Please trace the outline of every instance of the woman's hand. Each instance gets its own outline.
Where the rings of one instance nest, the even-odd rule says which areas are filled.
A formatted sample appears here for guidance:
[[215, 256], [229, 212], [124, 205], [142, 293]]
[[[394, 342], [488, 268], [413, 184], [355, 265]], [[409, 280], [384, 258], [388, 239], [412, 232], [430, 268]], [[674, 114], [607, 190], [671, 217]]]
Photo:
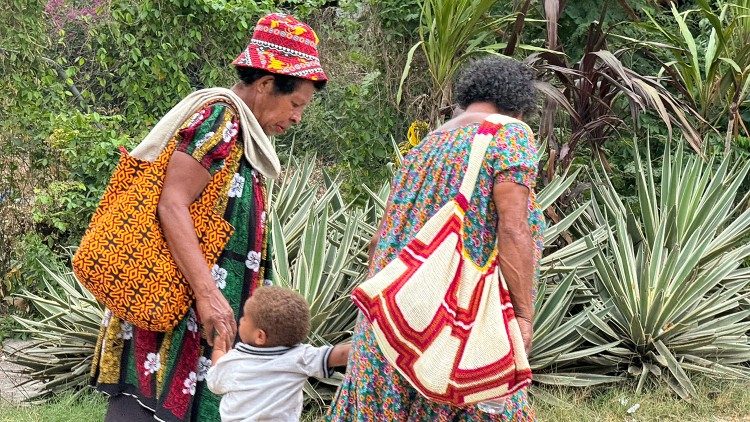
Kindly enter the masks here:
[[220, 344], [225, 349], [230, 348], [234, 341], [236, 334], [237, 327], [233, 311], [228, 302], [218, 289], [215, 289], [209, 293], [196, 297], [196, 310], [203, 328], [205, 337], [209, 345]]
[[[233, 348], [235, 336], [228, 336], [214, 333], [216, 334], [212, 336], [207, 334], [207, 341], [213, 348], [211, 358], [212, 366], [215, 366], [219, 360]], [[204, 332], [208, 333], [209, 328], [204, 324]], [[210, 329], [216, 331], [216, 323], [214, 323], [214, 328]], [[230, 321], [234, 322], [233, 317]], [[196, 300], [196, 308], [198, 306]]]
[[527, 318], [523, 317], [517, 317], [516, 319], [519, 325], [521, 334], [526, 352], [528, 357], [531, 353], [532, 349], [533, 329], [533, 322]]

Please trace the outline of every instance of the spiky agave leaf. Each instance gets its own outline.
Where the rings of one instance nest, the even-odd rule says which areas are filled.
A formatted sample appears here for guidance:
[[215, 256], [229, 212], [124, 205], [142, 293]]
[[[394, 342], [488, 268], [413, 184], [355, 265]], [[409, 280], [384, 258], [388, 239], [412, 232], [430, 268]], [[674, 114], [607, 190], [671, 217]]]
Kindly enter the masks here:
[[702, 372], [727, 377], [750, 378], [750, 372], [741, 363], [750, 359], [750, 346], [746, 334], [750, 330], [749, 311], [746, 305], [750, 276], [740, 268], [750, 255], [750, 246], [745, 243], [750, 231], [750, 209], [739, 213], [734, 204], [741, 184], [750, 169], [750, 163], [726, 160], [716, 166], [695, 156], [688, 156], [679, 148], [675, 155], [666, 149], [659, 182], [651, 167], [650, 156], [644, 164], [637, 150], [635, 152], [640, 213], [636, 214], [622, 203], [606, 175], [596, 172], [594, 192], [601, 205], [598, 224], [611, 224], [607, 245], [595, 259], [597, 272], [593, 285], [604, 303], [611, 304], [609, 330], [601, 331], [605, 340], [623, 340], [616, 354], [632, 362], [629, 372], [640, 377], [639, 390], [652, 374], [664, 380], [682, 397], [688, 399], [696, 394], [688, 373]]
[[270, 194], [273, 205], [270, 218], [276, 283], [298, 290], [311, 306], [312, 319], [310, 340], [314, 343], [323, 342], [327, 343], [340, 341], [346, 338], [356, 316], [353, 306], [349, 300], [349, 293], [362, 277], [359, 272], [359, 254], [365, 242], [360, 233], [360, 223], [364, 218], [364, 212], [359, 209], [354, 209], [343, 201], [336, 182], [326, 174], [324, 183], [313, 183], [311, 176], [315, 162], [313, 157], [307, 157], [300, 161], [293, 159], [288, 168], [288, 176], [279, 184], [271, 185]]
[[[608, 318], [608, 309], [593, 293], [584, 280], [595, 271], [593, 260], [597, 253], [600, 244], [606, 240], [607, 228], [603, 226], [590, 231], [581, 238], [560, 246], [559, 240], [568, 229], [579, 224], [579, 220], [592, 206], [591, 202], [586, 202], [571, 211], [557, 223], [547, 227], [544, 233], [544, 244], [551, 252], [546, 253], [540, 263], [541, 271], [535, 303], [534, 337], [530, 363], [534, 373], [534, 380], [539, 383], [569, 386], [588, 386], [619, 381], [623, 377], [607, 375], [607, 370], [602, 368], [592, 368], [586, 359], [617, 347], [620, 341], [605, 340], [598, 334], [601, 328], [599, 322]], [[538, 203], [545, 209], [553, 204], [574, 182], [578, 174], [577, 170], [574, 174], [554, 178], [537, 195]]]
[[103, 310], [90, 293], [79, 284], [72, 272], [57, 273], [42, 264], [48, 277], [39, 293], [34, 294], [26, 291], [19, 295], [29, 301], [39, 312], [43, 318], [39, 321], [17, 316], [12, 317], [23, 327], [19, 331], [28, 334], [33, 341], [30, 345], [15, 352], [9, 357], [11, 361], [23, 368], [19, 371], [30, 379], [23, 384], [34, 384], [36, 392], [27, 400], [34, 401], [42, 401], [67, 391], [74, 390], [79, 391], [88, 384], [90, 366], [96, 343], [98, 330], [103, 317]]
[[[363, 233], [367, 210], [353, 207], [343, 201], [337, 181], [324, 173], [322, 182], [316, 183], [311, 179], [315, 164], [314, 157], [307, 157], [301, 160], [292, 159], [287, 170], [287, 177], [279, 183], [272, 183], [269, 190], [272, 203], [270, 218], [275, 278], [277, 284], [296, 290], [307, 300], [311, 309], [311, 330], [308, 341], [316, 345], [334, 344], [349, 339], [357, 315], [356, 310], [349, 297], [353, 287], [364, 280], [362, 251], [369, 240], [370, 232]], [[310, 405], [321, 406], [330, 401], [342, 378], [341, 374], [335, 374], [332, 378], [308, 382], [304, 389], [306, 400]]]

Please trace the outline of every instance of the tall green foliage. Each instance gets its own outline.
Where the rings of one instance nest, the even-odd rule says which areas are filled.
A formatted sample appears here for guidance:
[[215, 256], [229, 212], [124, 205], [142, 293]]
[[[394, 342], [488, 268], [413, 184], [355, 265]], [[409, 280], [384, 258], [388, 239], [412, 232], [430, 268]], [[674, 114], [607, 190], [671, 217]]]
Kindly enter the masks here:
[[124, 119], [120, 116], [108, 117], [93, 113], [86, 114], [73, 112], [69, 115], [62, 114], [53, 118], [53, 130], [45, 144], [47, 148], [44, 154], [40, 154], [35, 164], [49, 172], [55, 178], [50, 183], [37, 187], [34, 192], [33, 220], [39, 230], [49, 234], [48, 240], [51, 245], [60, 245], [65, 246], [77, 243], [85, 228], [103, 193], [106, 183], [118, 160], [119, 147], [133, 147], [133, 142], [127, 135], [119, 132]]
[[[111, 2], [110, 17], [105, 24], [93, 26], [87, 42], [81, 46], [89, 50], [87, 55], [92, 62], [86, 75], [80, 75], [86, 90], [91, 93], [93, 104], [115, 110], [125, 115], [134, 129], [143, 131], [181, 98], [196, 88], [227, 85], [233, 81], [229, 64], [246, 45], [258, 18], [274, 7], [272, 2], [231, 1], [209, 0], [187, 1], [178, 0], [156, 1], [149, 0], [135, 2], [117, 1]], [[165, 34], [174, 34], [179, 36], [165, 37]]]
[[279, 140], [277, 150], [283, 155], [299, 151], [316, 153], [320, 164], [342, 175], [342, 190], [347, 199], [355, 199], [362, 194], [361, 183], [376, 184], [389, 176], [385, 165], [391, 160], [391, 136], [405, 132], [408, 122], [407, 117], [396, 109], [394, 92], [397, 79], [393, 66], [399, 66], [403, 59], [383, 28], [378, 18], [372, 14], [379, 7], [387, 7], [388, 3], [370, 7], [366, 2], [341, 2], [336, 19], [331, 21], [325, 16], [314, 15], [309, 18], [322, 41], [320, 47], [324, 67], [330, 79], [325, 89], [317, 95], [312, 105], [306, 109], [302, 122]]
[[[610, 4], [603, 3], [598, 9], [600, 17], [589, 24], [586, 30], [586, 40], [582, 47], [583, 54], [579, 59], [565, 54], [547, 52], [535, 53], [525, 60], [539, 71], [541, 80], [537, 86], [546, 97], [540, 120], [539, 137], [549, 145], [545, 178], [549, 179], [559, 170], [568, 171], [581, 150], [587, 148], [595, 161], [603, 162], [608, 172], [612, 170], [605, 153], [604, 144], [628, 123], [626, 130], [636, 131], [641, 129], [642, 114], [648, 113], [659, 118], [650, 120], [664, 125], [670, 138], [676, 125], [695, 152], [701, 153], [703, 140], [694, 127], [694, 118], [699, 116], [684, 99], [662, 86], [658, 78], [641, 74], [625, 65], [623, 61], [631, 51], [627, 48], [616, 50], [609, 48], [609, 40], [612, 36], [609, 28], [604, 26], [604, 15]], [[563, 10], [560, 1], [545, 2], [545, 13], [548, 21], [547, 46], [554, 49], [560, 42], [557, 38], [558, 19]]]
[[[680, 12], [672, 2], [671, 13], [676, 29], [667, 27], [654, 16], [649, 15], [649, 24], [643, 26], [651, 31], [647, 34], [651, 39], [640, 42], [651, 49], [661, 61], [663, 73], [668, 76], [665, 80], [698, 110], [705, 123], [702, 129], [704, 133], [717, 129], [724, 135], [725, 153], [731, 153], [732, 140], [739, 135], [750, 136], [741, 114], [742, 108], [746, 107], [750, 93], [750, 16], [750, 3], [744, 0], [733, 2], [719, 1], [717, 10], [707, 0], [698, 0], [696, 8]], [[704, 26], [698, 35], [691, 30], [689, 18], [696, 13]]]
[[[423, 0], [421, 22], [418, 30], [420, 39], [409, 51], [401, 81], [402, 85], [409, 74], [414, 54], [419, 47], [427, 62], [427, 69], [433, 82], [429, 98], [431, 123], [436, 124], [441, 117], [440, 110], [451, 104], [452, 82], [458, 70], [468, 59], [481, 53], [493, 53], [507, 45], [503, 43], [498, 43], [495, 38], [495, 31], [499, 31], [501, 25], [515, 21], [515, 14], [498, 17], [489, 15], [497, 0]], [[399, 89], [398, 102], [402, 94]]]
[[639, 378], [639, 391], [649, 378], [657, 378], [667, 383], [682, 397], [688, 399], [696, 395], [689, 373], [701, 372], [716, 376], [750, 378], [750, 374], [742, 362], [750, 361], [750, 344], [746, 334], [750, 328], [747, 294], [750, 277], [742, 262], [750, 256], [747, 240], [750, 235], [750, 211], [737, 206], [738, 190], [750, 171], [750, 163], [732, 160], [703, 162], [699, 157], [686, 155], [680, 147], [674, 155], [666, 151], [660, 175], [652, 169], [650, 155], [644, 163], [636, 150], [637, 184], [640, 209], [635, 212], [624, 205], [604, 174], [596, 174], [594, 191], [599, 207], [594, 209], [592, 228], [610, 224], [607, 245], [596, 258], [596, 274], [592, 286], [603, 302], [611, 305], [610, 320], [597, 322], [601, 334], [585, 333], [586, 338], [599, 346], [620, 339], [621, 345], [604, 351], [597, 362], [615, 371], [625, 370]]

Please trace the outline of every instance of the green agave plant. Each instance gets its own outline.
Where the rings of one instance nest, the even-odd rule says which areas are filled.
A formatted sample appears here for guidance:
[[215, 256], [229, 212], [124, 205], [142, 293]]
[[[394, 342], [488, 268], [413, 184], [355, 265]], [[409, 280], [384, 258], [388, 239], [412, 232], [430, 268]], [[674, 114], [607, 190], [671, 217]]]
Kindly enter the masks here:
[[[608, 368], [617, 367], [639, 378], [638, 391], [649, 378], [664, 380], [685, 400], [695, 396], [696, 392], [688, 374], [698, 372], [716, 376], [750, 378], [750, 372], [743, 363], [750, 360], [750, 344], [746, 334], [750, 328], [748, 300], [750, 273], [741, 265], [750, 255], [750, 209], [743, 211], [737, 206], [738, 192], [750, 169], [750, 163], [727, 159], [705, 161], [678, 148], [674, 155], [667, 148], [658, 182], [649, 156], [642, 162], [639, 153], [635, 153], [639, 210], [628, 209], [620, 199], [606, 176], [596, 172], [594, 193], [599, 205], [591, 220], [596, 226], [611, 225], [606, 246], [595, 258], [596, 272], [592, 285], [602, 301], [609, 306], [608, 321], [590, 314], [600, 333], [584, 332], [585, 339], [606, 349], [593, 362]], [[604, 347], [614, 341], [621, 341], [618, 347]]]
[[338, 184], [323, 174], [323, 183], [314, 183], [311, 179], [316, 163], [312, 156], [299, 162], [294, 158], [289, 165], [292, 170], [290, 176], [278, 184], [272, 183], [269, 190], [271, 199], [272, 249], [274, 260], [274, 278], [278, 284], [297, 290], [306, 298], [311, 307], [312, 315], [310, 341], [314, 343], [334, 343], [348, 338], [355, 316], [354, 307], [349, 298], [349, 293], [365, 276], [352, 270], [359, 268], [360, 252], [366, 242], [361, 234], [360, 223], [363, 219], [364, 211], [345, 204], [339, 192]]
[[[534, 373], [534, 379], [537, 383], [570, 386], [588, 386], [618, 381], [623, 377], [607, 375], [605, 369], [589, 368], [582, 364], [585, 358], [591, 357], [620, 344], [617, 340], [604, 344], [591, 344], [581, 333], [597, 331], [593, 318], [606, 319], [608, 310], [592, 293], [583, 280], [595, 272], [593, 260], [599, 250], [599, 246], [607, 237], [606, 227], [595, 228], [581, 238], [558, 248], [559, 239], [566, 230], [577, 224], [591, 204], [588, 202], [577, 207], [565, 217], [545, 230], [544, 239], [545, 250], [552, 250], [542, 258], [540, 276], [535, 304], [534, 335], [530, 364]], [[537, 198], [542, 210], [550, 207], [574, 182], [579, 173], [575, 172], [571, 175], [555, 178], [539, 192]]]
[[61, 273], [44, 267], [48, 276], [41, 291], [36, 294], [25, 292], [19, 295], [29, 301], [42, 316], [41, 321], [17, 316], [12, 317], [22, 326], [20, 331], [29, 334], [33, 342], [28, 346], [11, 354], [11, 360], [22, 367], [21, 373], [30, 379], [22, 384], [31, 384], [30, 390], [35, 392], [27, 400], [38, 401], [53, 397], [63, 392], [74, 390], [80, 392], [80, 387], [88, 384], [90, 365], [97, 339], [99, 327], [103, 318], [103, 310], [94, 297], [80, 285], [71, 271]]
[[[312, 317], [309, 341], [315, 345], [334, 344], [349, 338], [356, 318], [355, 308], [349, 296], [354, 286], [363, 281], [366, 274], [360, 271], [366, 257], [361, 254], [369, 238], [362, 233], [365, 211], [346, 205], [340, 194], [337, 183], [323, 173], [323, 183], [313, 183], [313, 175], [316, 164], [314, 157], [308, 157], [300, 161], [292, 158], [289, 167], [292, 173], [280, 183], [270, 183], [272, 237], [275, 278], [277, 284], [294, 289], [302, 294], [310, 304]], [[343, 376], [337, 373], [332, 378], [306, 384], [304, 390], [311, 405], [326, 405], [332, 398]]]

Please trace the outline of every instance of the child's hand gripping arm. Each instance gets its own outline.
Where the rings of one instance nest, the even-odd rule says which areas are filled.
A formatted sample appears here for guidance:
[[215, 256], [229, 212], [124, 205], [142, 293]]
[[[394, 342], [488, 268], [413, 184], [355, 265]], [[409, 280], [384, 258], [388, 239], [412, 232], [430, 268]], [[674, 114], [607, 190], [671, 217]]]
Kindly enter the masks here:
[[206, 376], [206, 380], [209, 390], [218, 395], [224, 394], [228, 391], [227, 386], [228, 378], [226, 375], [226, 361], [222, 366], [220, 360], [231, 348], [231, 344], [227, 344], [226, 340], [222, 341], [222, 337], [217, 336], [214, 342], [214, 346], [211, 357], [212, 365]]
[[219, 359], [225, 355], [231, 348], [231, 344], [227, 344], [227, 341], [222, 337], [217, 336], [214, 341], [214, 346], [211, 357], [211, 362], [215, 365]]
[[349, 356], [351, 349], [351, 342], [337, 344], [330, 353], [328, 357], [327, 363], [329, 367], [346, 366], [348, 361]]

